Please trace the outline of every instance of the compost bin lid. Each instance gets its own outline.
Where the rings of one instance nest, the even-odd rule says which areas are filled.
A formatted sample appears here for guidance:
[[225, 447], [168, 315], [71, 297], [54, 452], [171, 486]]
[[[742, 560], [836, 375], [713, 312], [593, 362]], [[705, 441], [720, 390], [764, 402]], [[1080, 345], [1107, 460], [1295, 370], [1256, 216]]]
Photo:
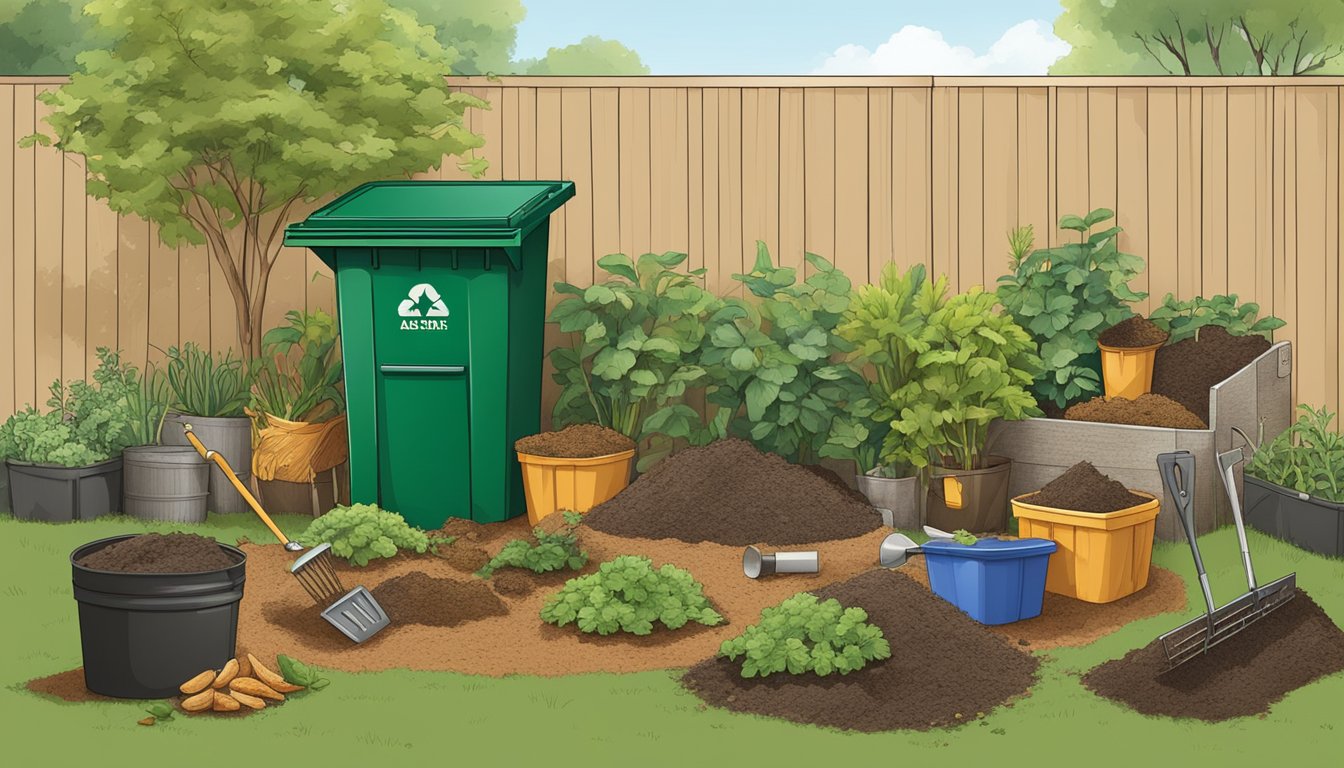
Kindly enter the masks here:
[[921, 545], [926, 555], [942, 555], [985, 560], [993, 560], [1052, 554], [1057, 548], [1056, 542], [1048, 539], [1032, 538], [1009, 540], [987, 538], [979, 540], [974, 546], [947, 540], [931, 540]]
[[519, 248], [523, 237], [576, 193], [572, 181], [421, 181], [403, 180], [366, 183], [314, 212], [304, 221], [287, 226], [283, 244], [317, 249], [335, 247], [488, 247]]

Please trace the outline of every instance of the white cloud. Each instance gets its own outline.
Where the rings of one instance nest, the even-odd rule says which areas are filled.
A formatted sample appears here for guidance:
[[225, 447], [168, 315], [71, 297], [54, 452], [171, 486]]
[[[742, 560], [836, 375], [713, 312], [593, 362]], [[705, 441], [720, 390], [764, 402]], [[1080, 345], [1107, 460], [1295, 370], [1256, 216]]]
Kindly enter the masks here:
[[1069, 44], [1056, 37], [1046, 24], [1035, 20], [1026, 20], [1009, 28], [982, 55], [967, 47], [948, 44], [941, 32], [926, 27], [909, 25], [903, 27], [873, 51], [859, 45], [848, 44], [836, 49], [814, 73], [821, 74], [884, 75], [1045, 75], [1048, 67], [1071, 50]]

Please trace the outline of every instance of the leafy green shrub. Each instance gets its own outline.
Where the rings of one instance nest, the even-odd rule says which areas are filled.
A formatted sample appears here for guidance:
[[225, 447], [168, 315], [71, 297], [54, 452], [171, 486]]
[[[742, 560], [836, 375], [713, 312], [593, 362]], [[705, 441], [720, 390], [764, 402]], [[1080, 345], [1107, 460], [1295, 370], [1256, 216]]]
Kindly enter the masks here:
[[723, 642], [717, 654], [734, 661], [742, 657], [741, 677], [763, 677], [785, 671], [794, 675], [809, 673], [825, 676], [838, 672], [843, 675], [863, 668], [870, 661], [886, 659], [891, 656], [890, 647], [880, 628], [868, 623], [868, 615], [862, 608], [845, 608], [834, 598], [820, 602], [815, 595], [805, 592], [794, 595], [778, 605], [764, 609], [759, 623], [747, 627], [741, 635]]
[[1223, 327], [1230, 335], [1239, 336], [1258, 334], [1272, 341], [1274, 330], [1285, 325], [1285, 321], [1273, 316], [1257, 319], [1260, 306], [1251, 302], [1240, 304], [1236, 294], [1214, 296], [1210, 299], [1195, 297], [1186, 301], [1177, 301], [1172, 293], [1168, 293], [1161, 306], [1153, 310], [1149, 319], [1160, 328], [1170, 334], [1169, 343], [1174, 343], [1192, 337], [1198, 340], [1200, 329], [1210, 325]]
[[917, 377], [892, 395], [892, 410], [897, 414], [884, 444], [883, 453], [902, 458], [917, 469], [936, 461], [944, 467], [969, 470], [981, 467], [990, 422], [997, 418], [1013, 420], [1039, 414], [1035, 399], [1028, 390], [1042, 366], [1031, 337], [1009, 317], [995, 310], [996, 297], [979, 286], [950, 298], [930, 316], [917, 341], [922, 350], [916, 359]]
[[127, 369], [126, 388], [126, 403], [129, 422], [129, 445], [154, 445], [160, 442], [162, 424], [168, 408], [172, 401], [172, 395], [164, 370], [152, 364], [146, 364], [143, 376], [137, 376], [134, 368]]
[[538, 526], [532, 531], [537, 543], [519, 539], [510, 541], [476, 574], [487, 579], [498, 569], [504, 567], [525, 568], [538, 574], [567, 568], [573, 570], [581, 570], [588, 561], [588, 554], [579, 548], [576, 536], [570, 528], [549, 534]]
[[1134, 315], [1128, 304], [1144, 299], [1148, 294], [1133, 291], [1127, 286], [1146, 266], [1141, 258], [1119, 252], [1117, 245], [1118, 225], [1092, 233], [1092, 228], [1115, 217], [1111, 210], [1097, 208], [1082, 218], [1070, 215], [1060, 218], [1060, 228], [1079, 232], [1079, 241], [1032, 251], [1030, 238], [1019, 230], [1010, 236], [1012, 273], [999, 278], [997, 295], [1004, 308], [1034, 338], [1045, 367], [1043, 376], [1033, 383], [1039, 401], [1050, 401], [1060, 408], [1101, 392], [1100, 359], [1096, 340], [1100, 332]]
[[1260, 479], [1331, 502], [1344, 503], [1344, 435], [1330, 430], [1334, 414], [1324, 408], [1318, 410], [1302, 403], [1298, 407], [1302, 412], [1296, 423], [1267, 444], [1262, 443], [1245, 470]]
[[918, 386], [917, 363], [919, 353], [929, 348], [922, 334], [932, 315], [946, 303], [947, 280], [945, 276], [934, 282], [927, 281], [925, 265], [915, 265], [903, 273], [895, 263], [885, 265], [877, 284], [858, 287], [836, 332], [853, 347], [850, 362], [866, 378], [867, 396], [852, 399], [833, 425], [822, 455], [834, 458], [855, 460], [861, 473], [879, 469], [881, 474], [892, 477], [908, 477], [916, 471], [903, 450], [882, 451], [896, 414], [892, 407], [894, 395], [904, 387]]
[[323, 543], [330, 543], [332, 553], [357, 566], [366, 566], [372, 559], [393, 557], [401, 550], [405, 549], [424, 554], [430, 543], [425, 533], [408, 525], [400, 514], [381, 509], [377, 505], [357, 504], [350, 506], [338, 506], [314, 520], [296, 540], [308, 548]]
[[636, 262], [621, 253], [602, 257], [596, 264], [611, 277], [584, 289], [560, 281], [555, 284], [556, 293], [569, 295], [555, 306], [548, 320], [573, 337], [573, 345], [552, 349], [549, 357], [555, 369], [553, 378], [562, 388], [552, 413], [555, 428], [577, 423], [598, 423], [638, 441], [648, 429], [647, 418], [677, 403], [689, 384], [703, 377], [703, 370], [690, 362], [705, 333], [704, 314], [717, 301], [703, 286], [704, 269], [676, 271], [688, 254], [670, 253], [641, 255]]
[[49, 386], [48, 412], [44, 413], [30, 405], [12, 415], [0, 427], [0, 457], [31, 463], [74, 467], [91, 465], [116, 457], [126, 446], [134, 444], [135, 431], [128, 405], [128, 398], [139, 386], [136, 371], [122, 362], [118, 353], [100, 347], [97, 352], [100, 362], [93, 375], [93, 384], [79, 379], [65, 384], [58, 379]]
[[723, 619], [709, 604], [703, 593], [703, 587], [686, 571], [667, 563], [656, 570], [647, 557], [625, 555], [602, 564], [597, 573], [570, 579], [559, 592], [548, 597], [541, 611], [541, 620], [559, 626], [575, 623], [582, 632], [606, 635], [621, 631], [639, 635], [651, 634], [655, 620], [668, 629], [678, 629], [691, 620], [709, 626], [718, 625]]
[[173, 408], [190, 415], [205, 417], [242, 417], [250, 399], [251, 376], [247, 365], [230, 350], [217, 357], [202, 349], [194, 342], [189, 342], [182, 347], [170, 347], [167, 353], [166, 371], [170, 388], [174, 398]]
[[260, 415], [260, 425], [265, 427], [265, 416], [270, 415], [291, 421], [320, 422], [340, 415], [345, 409], [344, 394], [339, 386], [342, 376], [336, 320], [329, 314], [319, 309], [311, 313], [299, 310], [286, 312], [286, 323], [268, 331], [262, 338], [263, 357], [256, 364], [251, 404]]

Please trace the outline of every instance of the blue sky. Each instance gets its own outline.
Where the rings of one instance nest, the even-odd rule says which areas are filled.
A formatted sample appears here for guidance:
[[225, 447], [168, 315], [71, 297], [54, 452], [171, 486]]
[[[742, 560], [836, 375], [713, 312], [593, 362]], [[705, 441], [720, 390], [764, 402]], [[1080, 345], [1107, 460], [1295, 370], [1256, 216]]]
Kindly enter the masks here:
[[[1056, 40], [1050, 29], [1061, 10], [1057, 0], [1018, 0], [1009, 2], [937, 0], [833, 0], [829, 2], [745, 0], [524, 0], [528, 15], [518, 29], [518, 57], [542, 56], [549, 47], [567, 45], [590, 33], [616, 39], [637, 50], [655, 74], [785, 74], [830, 73], [953, 74], [949, 67], [961, 73], [1027, 74], [1038, 73], [1068, 47]], [[910, 71], [928, 66], [929, 72]]]

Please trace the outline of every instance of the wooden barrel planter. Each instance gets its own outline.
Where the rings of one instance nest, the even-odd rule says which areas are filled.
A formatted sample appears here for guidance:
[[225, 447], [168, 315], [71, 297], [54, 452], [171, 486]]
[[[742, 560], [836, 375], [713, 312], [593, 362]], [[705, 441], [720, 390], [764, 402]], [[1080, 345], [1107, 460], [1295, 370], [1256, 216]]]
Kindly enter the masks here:
[[123, 452], [124, 511], [130, 516], [144, 520], [198, 523], [206, 521], [209, 486], [210, 468], [192, 446], [151, 445], [126, 448]]

